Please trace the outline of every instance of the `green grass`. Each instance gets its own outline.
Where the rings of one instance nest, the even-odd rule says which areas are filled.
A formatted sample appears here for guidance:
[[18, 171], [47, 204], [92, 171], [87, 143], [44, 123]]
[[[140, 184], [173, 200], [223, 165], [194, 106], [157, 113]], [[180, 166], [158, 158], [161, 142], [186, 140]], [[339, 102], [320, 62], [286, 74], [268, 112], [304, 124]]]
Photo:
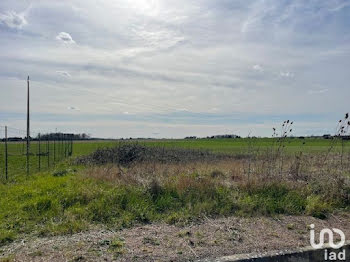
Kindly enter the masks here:
[[[50, 144], [45, 141], [40, 143], [33, 141], [30, 146], [29, 163], [29, 173], [32, 174], [45, 170], [52, 168], [55, 164], [60, 162], [65, 159], [68, 155], [68, 143], [66, 146], [61, 142], [56, 142], [50, 141]], [[26, 176], [27, 172], [26, 163], [27, 163], [26, 152], [26, 146], [25, 142], [9, 142], [7, 147], [8, 161], [8, 182], [12, 182], [17, 181], [22, 179]], [[2, 141], [0, 144], [0, 182], [5, 182], [5, 145]], [[40, 149], [40, 156], [39, 153], [39, 147]]]
[[[239, 186], [232, 187], [216, 184], [210, 175], [203, 177], [195, 173], [179, 175], [161, 186], [156, 181], [148, 186], [122, 185], [116, 185], [109, 182], [84, 177], [80, 174], [85, 172], [81, 167], [71, 166], [68, 161], [47, 167], [47, 171], [25, 177], [25, 156], [18, 153], [23, 151], [23, 145], [14, 143], [9, 145], [10, 156], [9, 165], [14, 179], [7, 183], [0, 183], [0, 246], [9, 243], [23, 234], [50, 235], [70, 234], [88, 229], [92, 225], [97, 225], [101, 224], [116, 228], [128, 227], [138, 223], [148, 223], [156, 221], [164, 221], [168, 223], [185, 223], [196, 220], [204, 215], [213, 217], [217, 216], [240, 215], [246, 216], [288, 214], [307, 214], [322, 218], [335, 209], [342, 208], [346, 205], [343, 200], [335, 199], [325, 199], [323, 195], [318, 195], [308, 187], [296, 188], [283, 183], [266, 183], [249, 187]], [[205, 139], [201, 140], [148, 140], [139, 142], [149, 146], [176, 147], [196, 149], [202, 149], [233, 154], [239, 154], [246, 151], [251, 140], [247, 139]], [[291, 153], [301, 150], [308, 153], [326, 152], [330, 145], [330, 141], [321, 139], [288, 139], [286, 143], [286, 150]], [[99, 148], [115, 146], [118, 142], [114, 141], [93, 141], [89, 142], [74, 142], [73, 157], [89, 154]], [[272, 139], [257, 139], [253, 141], [255, 148], [268, 148], [272, 143]], [[34, 174], [38, 167], [38, 156], [31, 156], [31, 168]], [[42, 159], [42, 169], [47, 163], [47, 156]], [[32, 151], [37, 150], [37, 144], [33, 142]], [[338, 144], [334, 150], [340, 149]], [[2, 153], [0, 160], [4, 161]], [[349, 142], [345, 142], [348, 149]], [[3, 153], [3, 144], [0, 149]], [[49, 155], [52, 160], [54, 155]]]
[[[249, 146], [253, 146], [254, 150], [259, 150], [261, 151], [266, 150], [274, 144], [276, 145], [276, 139], [266, 138], [253, 138], [251, 139], [245, 138], [239, 139], [197, 139], [193, 140], [189, 139], [173, 139], [151, 140], [124, 140], [124, 142], [134, 142], [136, 141], [141, 144], [149, 146], [182, 148], [204, 150], [208, 150], [217, 153], [222, 153], [237, 154], [246, 153]], [[333, 142], [331, 140], [316, 138], [308, 138], [304, 139], [294, 138], [287, 138], [285, 141], [285, 148], [287, 153], [294, 153], [302, 151], [306, 153], [323, 153], [328, 151]], [[119, 141], [110, 141], [106, 140], [104, 141], [98, 141], [74, 142], [73, 156], [79, 156], [91, 153], [99, 148], [118, 146]], [[337, 151], [341, 151], [341, 142], [336, 142], [332, 150]], [[344, 144], [346, 152], [350, 151], [350, 141], [345, 141]]]
[[[183, 139], [179, 140], [152, 140], [143, 142], [147, 145], [154, 146], [177, 147], [195, 149], [209, 150], [213, 152], [220, 153], [238, 154], [247, 152], [247, 148], [251, 146], [256, 150], [265, 150], [275, 144], [277, 139], [267, 138], [242, 138], [240, 139], [199, 139], [187, 140]], [[301, 151], [308, 153], [319, 153], [326, 152], [332, 144], [332, 140], [316, 138], [298, 139], [300, 138], [287, 138], [284, 144], [287, 153], [293, 153]], [[334, 145], [334, 150], [339, 151], [341, 147], [340, 141]], [[346, 141], [345, 143], [346, 150], [350, 151], [350, 141]]]
[[[65, 153], [65, 145], [61, 142], [57, 142], [50, 141], [49, 145], [46, 141], [42, 141], [40, 145], [40, 150], [41, 154], [39, 158], [39, 145], [37, 141], [31, 142], [30, 149], [29, 167], [30, 174], [34, 174], [40, 171], [48, 170], [52, 168], [63, 160], [68, 156], [68, 149]], [[8, 142], [8, 182], [14, 182], [23, 179], [26, 175], [26, 142]], [[91, 153], [99, 148], [116, 146], [119, 143], [115, 141], [79, 141], [73, 143], [73, 157], [84, 155]], [[0, 141], [0, 183], [5, 182], [5, 144]]]
[[[259, 138], [253, 139], [243, 138], [241, 139], [205, 139], [187, 140], [183, 139], [165, 140], [140, 140], [139, 143], [149, 146], [184, 148], [191, 149], [206, 150], [217, 153], [223, 153], [237, 155], [242, 155], [247, 154], [250, 146], [254, 152], [265, 152], [277, 141], [270, 138]], [[293, 154], [300, 152], [311, 154], [318, 154], [327, 152], [332, 144], [331, 140], [315, 138], [300, 139], [296, 138], [289, 138], [284, 142], [286, 154]], [[22, 178], [26, 173], [26, 147], [24, 142], [19, 143], [8, 143], [8, 150], [9, 154], [8, 159], [8, 173], [9, 181], [15, 181]], [[64, 151], [62, 145], [57, 142], [56, 143], [50, 142], [48, 151], [46, 142], [41, 142], [41, 152], [45, 152], [49, 151], [50, 155], [41, 155], [40, 162], [41, 171], [46, 170], [53, 167], [55, 163], [59, 162], [64, 159]], [[75, 141], [73, 145], [73, 157], [90, 154], [99, 148], [112, 147], [118, 145], [119, 141], [100, 140], [98, 141]], [[35, 173], [39, 171], [38, 143], [33, 141], [31, 145], [30, 166], [30, 173]], [[5, 176], [4, 151], [4, 143], [0, 143], [0, 181], [4, 181]], [[341, 142], [336, 142], [332, 150], [338, 152], [341, 150]], [[350, 140], [344, 143], [345, 152], [350, 152]]]
[[138, 223], [148, 223], [156, 221], [164, 221], [168, 223], [185, 223], [196, 220], [204, 215], [212, 217], [234, 215], [253, 216], [257, 215], [298, 214], [309, 213], [321, 217], [338, 206], [322, 201], [321, 197], [313, 195], [306, 190], [295, 189], [283, 184], [267, 184], [248, 188], [242, 187], [231, 188], [218, 184], [210, 177], [201, 177], [195, 173], [176, 177], [161, 186], [156, 182], [146, 186], [124, 185], [117, 185], [90, 178], [83, 177], [73, 168], [63, 164], [54, 171], [35, 175], [18, 183], [6, 184], [0, 184], [0, 246], [12, 241], [22, 234], [34, 234], [38, 236], [70, 234], [88, 229], [90, 225], [97, 225], [101, 224], [116, 228], [128, 227]]

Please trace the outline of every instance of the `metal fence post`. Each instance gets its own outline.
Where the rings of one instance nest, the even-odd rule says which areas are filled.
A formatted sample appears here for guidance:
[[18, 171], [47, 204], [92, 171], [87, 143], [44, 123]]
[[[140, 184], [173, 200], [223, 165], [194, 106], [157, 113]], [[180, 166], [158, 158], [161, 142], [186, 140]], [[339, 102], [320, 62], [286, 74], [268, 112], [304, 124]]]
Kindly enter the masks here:
[[38, 153], [39, 151], [38, 156], [38, 167], [40, 173], [41, 167], [41, 136], [39, 132], [38, 137]]
[[65, 157], [65, 134], [62, 134], [62, 159], [66, 158]]
[[8, 179], [8, 147], [7, 143], [8, 141], [7, 130], [7, 126], [5, 126], [5, 177], [7, 181]]
[[64, 158], [68, 157], [67, 156], [67, 136], [68, 135], [64, 134]]
[[64, 153], [64, 141], [63, 139], [65, 138], [62, 136], [64, 136], [62, 132], [61, 137], [61, 156], [60, 156], [62, 161]]
[[29, 164], [30, 158], [29, 160], [30, 142], [30, 108], [29, 110], [30, 100], [29, 83], [29, 77], [28, 75], [27, 82], [27, 131], [27, 142], [26, 147], [27, 145], [26, 152], [26, 161], [27, 177], [29, 174]]
[[73, 139], [74, 139], [72, 134], [71, 139], [71, 143], [70, 154], [72, 157], [73, 153]]
[[47, 137], [47, 158], [48, 156], [47, 160], [48, 168], [50, 167], [50, 150], [49, 146], [50, 148], [49, 139], [49, 134]]
[[53, 141], [53, 151], [54, 151], [53, 156], [54, 166], [56, 162], [56, 145], [55, 141], [56, 137], [56, 133]]

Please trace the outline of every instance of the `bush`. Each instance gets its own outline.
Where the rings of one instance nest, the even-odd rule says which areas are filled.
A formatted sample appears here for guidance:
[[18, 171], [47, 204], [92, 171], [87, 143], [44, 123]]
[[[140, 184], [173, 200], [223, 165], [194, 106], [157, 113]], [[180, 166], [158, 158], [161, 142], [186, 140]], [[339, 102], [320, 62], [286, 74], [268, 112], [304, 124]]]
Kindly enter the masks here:
[[322, 200], [320, 196], [316, 195], [310, 195], [307, 199], [306, 213], [309, 215], [311, 215], [317, 218], [324, 219], [326, 218], [331, 209], [331, 206], [327, 203], [323, 201]]
[[216, 154], [206, 151], [194, 150], [189, 149], [177, 148], [146, 147], [136, 143], [122, 143], [117, 146], [118, 147], [99, 149], [87, 156], [83, 156], [76, 159], [75, 163], [79, 165], [103, 165], [109, 163], [114, 163], [123, 166], [128, 167], [135, 163], [147, 162], [172, 163], [186, 163], [196, 161], [213, 161], [226, 158], [232, 158], [232, 155]]
[[0, 246], [13, 242], [15, 238], [15, 235], [13, 231], [5, 230], [0, 230]]
[[250, 190], [248, 193], [242, 192], [243, 197], [241, 197], [240, 202], [240, 208], [242, 213], [250, 215], [255, 214], [271, 215], [276, 214], [300, 214], [304, 211], [306, 206], [306, 202], [305, 198], [301, 192], [291, 189], [286, 186], [282, 184], [271, 184], [269, 185], [255, 186], [254, 188], [250, 188]]

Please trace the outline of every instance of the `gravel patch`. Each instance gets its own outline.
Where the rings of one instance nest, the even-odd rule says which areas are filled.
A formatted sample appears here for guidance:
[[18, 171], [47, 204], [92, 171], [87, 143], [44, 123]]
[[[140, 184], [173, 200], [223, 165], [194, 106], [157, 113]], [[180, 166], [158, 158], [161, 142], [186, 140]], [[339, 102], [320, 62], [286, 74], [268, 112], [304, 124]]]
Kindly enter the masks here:
[[0, 248], [0, 261], [135, 261], [194, 261], [200, 259], [208, 259], [237, 254], [266, 252], [276, 250], [287, 250], [309, 246], [309, 233], [308, 229], [310, 224], [315, 224], [317, 230], [324, 228], [338, 228], [344, 231], [348, 240], [350, 236], [350, 214], [345, 213], [330, 216], [326, 221], [307, 216], [288, 216], [251, 218], [233, 217], [215, 219], [205, 218], [200, 222], [184, 226], [177, 226], [160, 223], [143, 225], [117, 231], [102, 229], [97, 229], [72, 235], [64, 236], [45, 237], [41, 238], [30, 236], [26, 236], [21, 240]]

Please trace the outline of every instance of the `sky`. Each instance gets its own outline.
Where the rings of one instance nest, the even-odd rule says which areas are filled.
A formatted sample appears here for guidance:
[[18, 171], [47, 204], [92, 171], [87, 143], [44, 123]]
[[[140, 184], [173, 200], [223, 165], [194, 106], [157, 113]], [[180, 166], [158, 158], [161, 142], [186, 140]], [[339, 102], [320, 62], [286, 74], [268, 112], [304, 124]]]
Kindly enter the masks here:
[[334, 132], [337, 122], [350, 108], [350, 1], [346, 0], [177, 0], [59, 0], [0, 0], [0, 125], [24, 130], [26, 113], [26, 79], [29, 74], [31, 81], [31, 127], [33, 132], [57, 130], [64, 132], [84, 132], [96, 137], [114, 138], [125, 137], [137, 137], [180, 138], [186, 136], [204, 136], [220, 134], [271, 136], [273, 127], [279, 128], [284, 120], [294, 120], [293, 135], [314, 135]]

